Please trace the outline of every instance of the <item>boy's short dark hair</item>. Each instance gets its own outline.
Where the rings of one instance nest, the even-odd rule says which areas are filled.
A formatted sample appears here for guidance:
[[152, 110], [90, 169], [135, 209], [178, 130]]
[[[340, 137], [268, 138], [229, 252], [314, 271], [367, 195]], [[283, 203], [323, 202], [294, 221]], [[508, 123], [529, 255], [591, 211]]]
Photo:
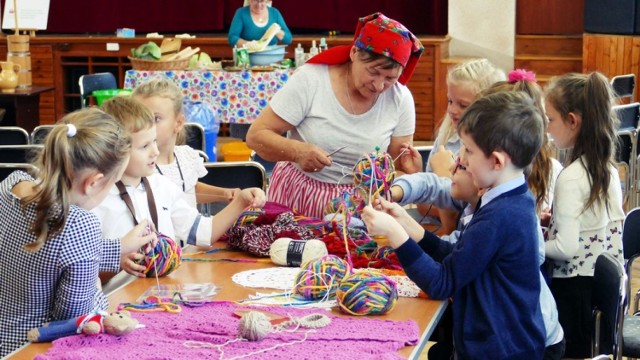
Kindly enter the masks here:
[[493, 151], [504, 151], [509, 155], [513, 164], [517, 167], [522, 169], [528, 166], [540, 150], [542, 144], [544, 131], [542, 117], [538, 110], [529, 96], [519, 92], [500, 92], [483, 97], [475, 101], [467, 110], [457, 126], [458, 133], [467, 133], [488, 157]]

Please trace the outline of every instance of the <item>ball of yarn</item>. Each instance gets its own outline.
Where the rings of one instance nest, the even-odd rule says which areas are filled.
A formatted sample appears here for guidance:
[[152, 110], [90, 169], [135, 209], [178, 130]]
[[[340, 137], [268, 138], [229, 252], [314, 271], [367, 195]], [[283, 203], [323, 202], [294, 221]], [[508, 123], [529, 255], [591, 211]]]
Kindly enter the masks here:
[[155, 277], [157, 271], [157, 276], [164, 276], [169, 274], [178, 268], [181, 262], [181, 248], [174, 240], [163, 234], [157, 233], [158, 242], [152, 251], [146, 253], [144, 258], [140, 262], [141, 265], [145, 266], [144, 274], [148, 277]]
[[267, 316], [261, 312], [255, 311], [250, 311], [243, 315], [239, 321], [238, 330], [239, 336], [250, 341], [259, 341], [263, 339], [268, 335], [272, 328], [271, 322]]
[[340, 309], [344, 312], [353, 315], [369, 315], [384, 314], [392, 310], [396, 303], [398, 298], [397, 289], [395, 282], [386, 276], [377, 272], [371, 271], [362, 271], [354, 274], [346, 278], [341, 282], [337, 291], [336, 295]]
[[347, 262], [335, 255], [328, 255], [321, 258], [307, 262], [301, 265], [301, 269], [296, 277], [293, 292], [301, 296], [306, 300], [316, 300], [324, 298], [326, 296], [332, 297], [335, 293], [341, 280], [351, 272], [351, 268]]
[[364, 154], [356, 163], [353, 169], [354, 179], [354, 186], [372, 190], [374, 192], [379, 188], [388, 189], [392, 182], [395, 176], [395, 169], [393, 160], [389, 154], [383, 151], [375, 151], [368, 154]]
[[310, 240], [296, 240], [284, 237], [275, 240], [270, 247], [269, 253], [271, 260], [274, 264], [285, 266], [299, 266], [303, 263], [320, 258], [329, 254], [328, 253], [325, 243], [319, 240], [312, 239]]

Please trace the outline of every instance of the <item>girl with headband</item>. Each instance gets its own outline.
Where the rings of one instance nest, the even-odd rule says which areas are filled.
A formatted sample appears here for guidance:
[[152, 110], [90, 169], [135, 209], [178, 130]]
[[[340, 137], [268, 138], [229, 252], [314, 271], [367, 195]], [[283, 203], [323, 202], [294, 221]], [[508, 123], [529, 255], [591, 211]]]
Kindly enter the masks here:
[[278, 162], [273, 171], [267, 199], [296, 209], [306, 216], [322, 217], [324, 207], [334, 198], [353, 187], [352, 168], [362, 154], [371, 152], [377, 145], [396, 160], [396, 168], [402, 169], [419, 161], [412, 153], [400, 154], [412, 142], [415, 129], [415, 109], [413, 97], [406, 86], [424, 49], [417, 38], [401, 24], [378, 13], [359, 19], [352, 45], [336, 46], [315, 56], [299, 69], [271, 100], [269, 104], [252, 125], [247, 135], [247, 144], [265, 160]]

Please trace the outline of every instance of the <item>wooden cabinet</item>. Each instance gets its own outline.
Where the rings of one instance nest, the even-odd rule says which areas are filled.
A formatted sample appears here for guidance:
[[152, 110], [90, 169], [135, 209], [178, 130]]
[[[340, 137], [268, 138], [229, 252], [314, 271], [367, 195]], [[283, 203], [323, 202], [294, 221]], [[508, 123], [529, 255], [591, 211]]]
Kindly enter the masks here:
[[[33, 85], [54, 86], [54, 91], [42, 95], [40, 102], [40, 124], [51, 124], [69, 112], [80, 108], [78, 79], [81, 75], [102, 72], [113, 72], [122, 88], [125, 72], [132, 67], [127, 57], [132, 49], [150, 40], [145, 38], [128, 39], [112, 37], [50, 36], [38, 36], [31, 39], [31, 50], [33, 78]], [[448, 54], [449, 37], [421, 37], [425, 50], [411, 80], [407, 85], [413, 94], [416, 107], [416, 140], [432, 140], [437, 121], [442, 115], [446, 106], [444, 75], [447, 69], [441, 63], [441, 59]], [[197, 47], [206, 52], [214, 59], [232, 59], [232, 51], [227, 42], [226, 36], [212, 36], [183, 40], [183, 46]], [[293, 58], [294, 48], [299, 43], [308, 51], [312, 41], [320, 37], [297, 36], [292, 44], [287, 47], [287, 57]], [[349, 45], [352, 41], [352, 36], [327, 37], [328, 46]], [[6, 58], [6, 46], [0, 46], [0, 56]], [[107, 50], [108, 43], [110, 48], [118, 47], [116, 51]]]

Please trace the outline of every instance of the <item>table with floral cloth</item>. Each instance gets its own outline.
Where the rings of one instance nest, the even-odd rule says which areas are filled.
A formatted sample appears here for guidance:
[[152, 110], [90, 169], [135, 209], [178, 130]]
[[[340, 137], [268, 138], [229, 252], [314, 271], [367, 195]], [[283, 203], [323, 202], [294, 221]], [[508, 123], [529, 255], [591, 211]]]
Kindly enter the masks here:
[[273, 95], [280, 89], [293, 73], [293, 69], [285, 70], [263, 71], [253, 71], [247, 70], [231, 72], [222, 70], [218, 71], [197, 70], [189, 71], [154, 71], [130, 70], [126, 72], [124, 87], [130, 89], [151, 79], [164, 77], [173, 80], [179, 87], [187, 100], [200, 101], [212, 108], [218, 120], [225, 123], [231, 123], [248, 124], [252, 123], [266, 106]]

